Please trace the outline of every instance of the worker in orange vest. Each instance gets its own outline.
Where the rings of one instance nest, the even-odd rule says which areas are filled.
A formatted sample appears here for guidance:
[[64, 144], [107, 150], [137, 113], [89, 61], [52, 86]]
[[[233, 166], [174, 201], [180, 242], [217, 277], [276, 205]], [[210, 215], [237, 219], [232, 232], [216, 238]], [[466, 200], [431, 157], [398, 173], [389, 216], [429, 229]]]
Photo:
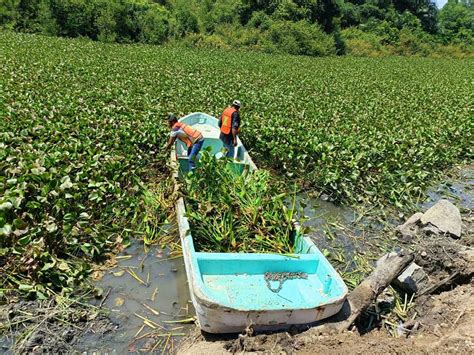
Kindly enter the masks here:
[[237, 145], [237, 136], [240, 131], [240, 116], [239, 111], [242, 103], [238, 100], [234, 100], [231, 106], [226, 108], [223, 112], [219, 119], [218, 123], [221, 131], [220, 138], [226, 150], [226, 156], [232, 158], [234, 157], [235, 148]]
[[171, 134], [167, 144], [165, 145], [164, 149], [167, 150], [172, 146], [177, 139], [181, 140], [187, 147], [187, 153], [189, 161], [189, 166], [191, 171], [195, 169], [196, 165], [197, 156], [203, 145], [204, 141], [203, 135], [197, 130], [190, 126], [178, 121], [177, 117], [173, 114], [168, 115], [168, 123], [171, 130]]

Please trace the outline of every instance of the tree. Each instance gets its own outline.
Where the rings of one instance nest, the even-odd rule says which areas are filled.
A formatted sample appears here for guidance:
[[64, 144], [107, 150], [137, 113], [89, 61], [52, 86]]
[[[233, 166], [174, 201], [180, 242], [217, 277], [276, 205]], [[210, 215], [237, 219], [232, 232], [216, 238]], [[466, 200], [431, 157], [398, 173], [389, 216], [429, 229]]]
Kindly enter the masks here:
[[94, 24], [96, 28], [97, 34], [97, 39], [104, 42], [116, 42], [118, 37], [117, 30], [117, 19], [120, 15], [122, 11], [122, 7], [120, 3], [107, 0], [99, 0], [95, 9], [95, 20]]
[[336, 28], [336, 24], [335, 19], [341, 15], [341, 10], [337, 1], [338, 0], [321, 0], [316, 3], [315, 14], [315, 18], [320, 25], [323, 30], [327, 33], [332, 33]]
[[174, 14], [176, 18], [177, 24], [177, 35], [181, 37], [187, 34], [192, 33], [199, 33], [199, 23], [197, 13], [197, 8], [192, 1], [184, 0], [177, 0], [173, 5]]
[[292, 0], [282, 0], [277, 7], [274, 13], [273, 12], [273, 17], [278, 20], [287, 20], [295, 22], [298, 21], [308, 19], [309, 15], [309, 9], [303, 6], [300, 6]]
[[474, 35], [474, 9], [470, 0], [465, 0], [461, 2], [450, 0], [442, 9], [439, 16], [441, 33], [445, 42], [458, 41], [472, 43]]
[[57, 35], [59, 30], [58, 25], [53, 15], [50, 4], [49, 0], [40, 0], [38, 4], [37, 13], [36, 27], [35, 32], [37, 32], [48, 35]]
[[284, 21], [275, 21], [269, 30], [269, 35], [270, 39], [276, 46], [276, 47], [284, 52], [297, 55], [323, 56], [335, 54], [336, 50], [334, 40], [332, 36], [328, 35], [321, 30], [317, 24], [311, 24], [307, 21], [303, 20], [298, 22]]
[[435, 3], [431, 0], [393, 0], [393, 4], [396, 10], [400, 13], [407, 11], [411, 12], [413, 14], [420, 19], [422, 26], [424, 30], [430, 33], [436, 33], [438, 30], [437, 21], [438, 11]]
[[163, 44], [168, 38], [170, 27], [170, 14], [163, 6], [156, 4], [152, 4], [149, 6], [145, 6], [140, 10], [136, 16], [138, 26], [140, 31], [139, 40], [141, 42], [153, 44]]
[[19, 0], [0, 0], [0, 27], [11, 29], [15, 27], [20, 15], [18, 10]]
[[361, 21], [360, 6], [358, 6], [350, 2], [345, 2], [341, 7], [341, 27], [344, 28], [360, 25]]
[[64, 36], [71, 37], [85, 36], [93, 39], [97, 39], [97, 31], [94, 24], [94, 10], [96, 2], [85, 0], [50, 0], [52, 12], [56, 20], [59, 27], [59, 33]]

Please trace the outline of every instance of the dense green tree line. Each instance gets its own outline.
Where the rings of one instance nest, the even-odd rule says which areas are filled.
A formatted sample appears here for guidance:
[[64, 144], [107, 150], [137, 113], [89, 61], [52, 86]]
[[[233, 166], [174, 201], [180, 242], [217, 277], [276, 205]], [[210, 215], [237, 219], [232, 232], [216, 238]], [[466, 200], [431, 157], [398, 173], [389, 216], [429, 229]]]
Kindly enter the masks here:
[[435, 53], [461, 55], [472, 53], [474, 32], [474, 11], [471, 0], [450, 0], [439, 12], [432, 0], [196, 0], [0, 0], [0, 27], [20, 31], [72, 37], [84, 36], [99, 41], [124, 43], [137, 42], [159, 44], [172, 40], [182, 40], [189, 45], [230, 48], [248, 48], [270, 52], [280, 52], [309, 55], [325, 55], [350, 53], [356, 55], [410, 54], [427, 55]]

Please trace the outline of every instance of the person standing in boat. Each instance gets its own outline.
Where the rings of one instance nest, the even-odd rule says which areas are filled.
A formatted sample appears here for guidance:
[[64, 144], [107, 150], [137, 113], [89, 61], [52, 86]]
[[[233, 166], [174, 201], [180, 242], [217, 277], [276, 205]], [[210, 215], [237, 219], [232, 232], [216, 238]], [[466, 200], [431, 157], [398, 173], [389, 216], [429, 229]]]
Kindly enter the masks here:
[[204, 139], [202, 133], [194, 128], [183, 123], [178, 121], [177, 117], [173, 114], [168, 115], [168, 123], [171, 130], [170, 138], [164, 148], [166, 150], [170, 149], [176, 140], [177, 139], [181, 140], [187, 147], [187, 151], [189, 162], [189, 166], [191, 171], [195, 169], [196, 165], [197, 156], [203, 145]]
[[237, 136], [240, 131], [240, 116], [239, 111], [242, 103], [238, 100], [234, 100], [231, 106], [226, 108], [223, 112], [219, 119], [218, 123], [221, 131], [220, 134], [220, 138], [226, 150], [226, 157], [233, 158], [237, 144]]

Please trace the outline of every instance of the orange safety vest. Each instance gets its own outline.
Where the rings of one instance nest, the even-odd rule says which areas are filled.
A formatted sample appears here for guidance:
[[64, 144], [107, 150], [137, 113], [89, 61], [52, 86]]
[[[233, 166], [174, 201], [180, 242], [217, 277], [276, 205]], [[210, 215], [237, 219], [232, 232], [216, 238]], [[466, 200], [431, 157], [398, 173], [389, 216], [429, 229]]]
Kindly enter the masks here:
[[230, 134], [232, 127], [232, 114], [237, 111], [234, 107], [227, 107], [222, 114], [221, 132], [226, 135]]
[[185, 143], [188, 148], [192, 146], [195, 142], [202, 138], [203, 138], [202, 133], [197, 130], [181, 122], [177, 122], [173, 127], [173, 129], [179, 129], [183, 130], [186, 135], [186, 137], [178, 136], [178, 140], [179, 139], [184, 143]]

